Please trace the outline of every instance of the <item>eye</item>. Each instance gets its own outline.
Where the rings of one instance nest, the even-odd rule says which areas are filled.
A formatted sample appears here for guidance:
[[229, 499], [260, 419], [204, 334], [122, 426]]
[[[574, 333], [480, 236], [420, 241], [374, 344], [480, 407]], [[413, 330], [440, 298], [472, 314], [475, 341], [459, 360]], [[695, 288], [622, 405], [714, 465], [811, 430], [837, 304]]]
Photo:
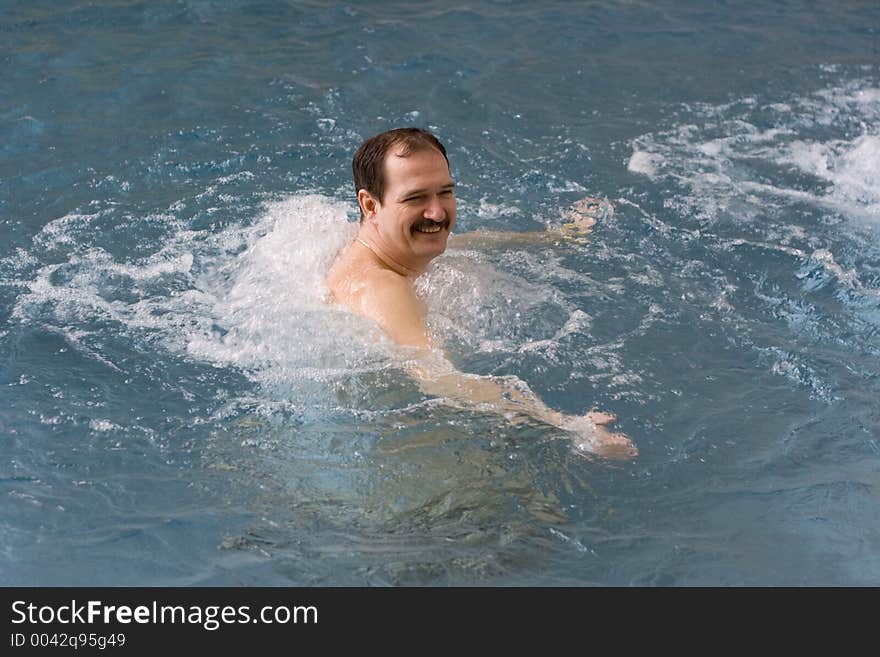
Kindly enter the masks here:
[[446, 190], [443, 190], [440, 194], [441, 196], [448, 197], [453, 196], [455, 190], [449, 189]]

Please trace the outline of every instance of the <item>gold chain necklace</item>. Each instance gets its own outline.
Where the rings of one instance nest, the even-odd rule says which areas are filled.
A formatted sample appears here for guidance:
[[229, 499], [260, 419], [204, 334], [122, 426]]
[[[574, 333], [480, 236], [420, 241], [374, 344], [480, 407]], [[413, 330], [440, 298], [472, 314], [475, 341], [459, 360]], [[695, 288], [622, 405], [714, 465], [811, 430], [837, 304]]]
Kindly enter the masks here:
[[[397, 263], [392, 260], [391, 263], [387, 262], [391, 259], [382, 256], [375, 250], [373, 246], [358, 236], [354, 238], [360, 243], [367, 248], [383, 263], [394, 271], [405, 276], [416, 277], [419, 273]], [[397, 266], [392, 266], [392, 264]], [[398, 270], [403, 270], [402, 272]]]

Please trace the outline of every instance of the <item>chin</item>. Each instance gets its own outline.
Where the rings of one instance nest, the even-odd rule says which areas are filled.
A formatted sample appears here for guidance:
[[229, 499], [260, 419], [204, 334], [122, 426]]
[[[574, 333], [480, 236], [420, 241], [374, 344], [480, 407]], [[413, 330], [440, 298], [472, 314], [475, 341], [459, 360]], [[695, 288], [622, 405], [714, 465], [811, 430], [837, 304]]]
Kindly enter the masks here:
[[441, 254], [445, 249], [450, 233], [449, 229], [445, 229], [433, 234], [413, 234], [412, 239], [413, 250], [416, 252], [424, 252], [435, 251]]

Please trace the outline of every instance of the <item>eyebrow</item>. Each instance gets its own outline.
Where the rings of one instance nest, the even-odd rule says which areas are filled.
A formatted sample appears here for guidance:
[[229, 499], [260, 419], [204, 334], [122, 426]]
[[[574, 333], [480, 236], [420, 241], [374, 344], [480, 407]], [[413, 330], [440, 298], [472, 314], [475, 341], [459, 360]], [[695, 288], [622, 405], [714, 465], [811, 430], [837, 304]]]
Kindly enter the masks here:
[[[399, 196], [399, 200], [404, 200], [408, 198], [418, 196], [424, 194], [430, 190], [426, 188], [418, 188], [420, 189], [410, 190]], [[451, 182], [440, 187], [440, 192], [451, 190], [455, 187], [455, 182]]]

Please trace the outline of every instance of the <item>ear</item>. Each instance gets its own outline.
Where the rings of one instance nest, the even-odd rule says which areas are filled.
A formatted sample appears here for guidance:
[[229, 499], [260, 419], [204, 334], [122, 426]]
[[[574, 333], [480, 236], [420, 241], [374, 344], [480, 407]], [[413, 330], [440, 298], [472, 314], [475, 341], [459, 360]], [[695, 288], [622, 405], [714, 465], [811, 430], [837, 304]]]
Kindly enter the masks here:
[[374, 218], [378, 211], [381, 205], [382, 204], [365, 189], [360, 189], [358, 192], [358, 202], [365, 221]]

